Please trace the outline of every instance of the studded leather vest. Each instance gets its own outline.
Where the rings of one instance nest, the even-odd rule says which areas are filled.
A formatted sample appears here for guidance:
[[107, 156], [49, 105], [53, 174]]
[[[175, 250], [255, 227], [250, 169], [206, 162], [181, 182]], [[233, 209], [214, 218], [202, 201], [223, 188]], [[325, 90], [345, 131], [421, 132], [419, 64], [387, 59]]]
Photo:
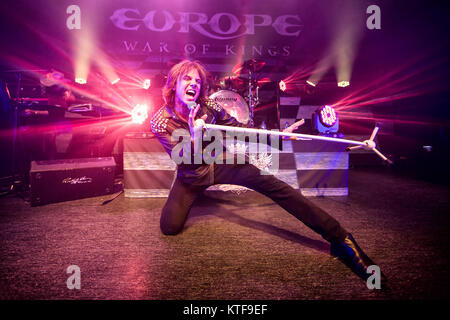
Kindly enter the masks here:
[[[175, 156], [180, 157], [179, 153], [180, 149], [179, 145], [181, 137], [184, 133], [190, 140], [189, 127], [187, 122], [177, 116], [173, 110], [168, 105], [164, 105], [155, 113], [150, 122], [152, 132], [156, 137], [170, 156], [175, 160]], [[177, 165], [177, 177], [186, 183], [193, 184], [204, 184], [212, 181], [212, 175], [213, 165], [202, 162], [198, 164], [191, 154], [188, 161], [184, 161]], [[223, 108], [212, 100], [208, 99], [200, 99], [200, 108], [197, 114], [197, 119], [207, 114], [206, 123], [223, 125], [244, 127], [246, 125], [239, 122], [228, 114]], [[209, 144], [204, 142], [203, 148]], [[224, 153], [224, 163], [225, 163], [226, 153]], [[173, 150], [177, 154], [172, 154]], [[176, 135], [176, 138], [171, 138]], [[193, 150], [193, 145], [190, 149]]]

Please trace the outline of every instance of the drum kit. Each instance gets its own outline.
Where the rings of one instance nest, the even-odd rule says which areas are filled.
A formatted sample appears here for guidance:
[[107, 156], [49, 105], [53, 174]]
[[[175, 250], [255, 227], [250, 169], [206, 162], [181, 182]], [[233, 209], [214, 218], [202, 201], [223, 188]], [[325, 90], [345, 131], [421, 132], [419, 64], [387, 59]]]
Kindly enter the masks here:
[[209, 96], [210, 98], [224, 108], [230, 115], [234, 117], [240, 122], [245, 124], [249, 123], [249, 127], [254, 127], [254, 114], [255, 108], [259, 103], [259, 89], [263, 82], [262, 80], [258, 79], [258, 72], [264, 67], [265, 63], [264, 61], [256, 59], [251, 59], [238, 64], [231, 69], [235, 76], [229, 76], [218, 80], [214, 86], [214, 87], [220, 89]]
[[[201, 126], [206, 129], [220, 130], [226, 132], [236, 132], [252, 134], [267, 134], [297, 140], [316, 140], [334, 143], [342, 143], [353, 146], [345, 148], [349, 151], [362, 148], [366, 150], [375, 152], [378, 156], [389, 164], [394, 163], [377, 149], [374, 140], [381, 125], [377, 123], [369, 139], [362, 141], [358, 141], [326, 136], [302, 134], [286, 131], [270, 130], [255, 128], [254, 123], [254, 108], [259, 103], [258, 90], [265, 80], [258, 80], [257, 73], [264, 67], [265, 62], [260, 60], [252, 59], [236, 65], [232, 71], [236, 76], [226, 78], [221, 80], [218, 86], [221, 90], [215, 92], [209, 96], [220, 105], [232, 116], [236, 118], [239, 122], [246, 124], [250, 122], [248, 127], [239, 127], [225, 126], [213, 124], [207, 124], [202, 120]], [[238, 93], [244, 91], [244, 98]]]
[[[366, 150], [375, 152], [378, 156], [389, 164], [393, 164], [393, 162], [376, 149], [376, 144], [374, 141], [381, 125], [377, 123], [369, 139], [362, 141], [351, 140], [326, 136], [302, 134], [284, 130], [283, 131], [255, 128], [253, 120], [254, 112], [254, 107], [259, 103], [258, 92], [259, 86], [266, 81], [257, 80], [256, 73], [262, 69], [265, 64], [262, 60], [252, 59], [237, 65], [233, 68], [233, 72], [238, 76], [247, 75], [247, 78], [235, 77], [229, 77], [223, 80], [221, 86], [226, 88], [213, 93], [210, 97], [223, 107], [230, 115], [235, 117], [239, 121], [246, 124], [250, 122], [250, 126], [244, 127], [227, 126], [212, 124], [207, 124], [202, 120], [197, 124], [206, 129], [219, 130], [226, 132], [236, 132], [250, 134], [258, 134], [278, 136], [284, 139], [303, 140], [316, 140], [334, 143], [343, 143], [349, 145], [345, 151], [349, 151], [362, 148]], [[247, 92], [245, 99], [237, 93], [237, 89], [241, 89], [244, 88]]]

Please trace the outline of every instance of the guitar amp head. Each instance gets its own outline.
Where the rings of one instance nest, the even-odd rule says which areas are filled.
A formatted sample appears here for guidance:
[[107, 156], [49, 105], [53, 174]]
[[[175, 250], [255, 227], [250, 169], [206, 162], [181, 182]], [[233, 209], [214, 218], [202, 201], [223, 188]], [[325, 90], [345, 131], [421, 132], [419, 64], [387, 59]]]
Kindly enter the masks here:
[[30, 178], [31, 204], [33, 206], [97, 196], [113, 193], [115, 170], [115, 161], [113, 157], [90, 158], [42, 161], [31, 161]]

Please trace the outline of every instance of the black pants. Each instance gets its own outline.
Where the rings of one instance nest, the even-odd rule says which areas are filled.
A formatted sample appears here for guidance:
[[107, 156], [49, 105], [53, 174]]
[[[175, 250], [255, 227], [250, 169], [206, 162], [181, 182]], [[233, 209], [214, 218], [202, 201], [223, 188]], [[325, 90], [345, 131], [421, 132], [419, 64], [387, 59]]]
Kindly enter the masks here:
[[191, 208], [194, 201], [205, 189], [214, 184], [231, 184], [243, 186], [254, 190], [270, 198], [295, 217], [313, 230], [320, 234], [326, 241], [337, 241], [342, 242], [347, 235], [347, 231], [342, 228], [340, 223], [319, 207], [303, 196], [300, 192], [284, 182], [271, 175], [262, 175], [257, 167], [250, 164], [235, 164], [233, 165], [221, 164], [214, 165], [213, 179], [198, 185], [187, 184], [183, 182], [178, 178], [174, 182], [167, 201], [162, 211], [160, 223], [162, 232], [167, 235], [173, 235], [178, 233], [182, 230]]

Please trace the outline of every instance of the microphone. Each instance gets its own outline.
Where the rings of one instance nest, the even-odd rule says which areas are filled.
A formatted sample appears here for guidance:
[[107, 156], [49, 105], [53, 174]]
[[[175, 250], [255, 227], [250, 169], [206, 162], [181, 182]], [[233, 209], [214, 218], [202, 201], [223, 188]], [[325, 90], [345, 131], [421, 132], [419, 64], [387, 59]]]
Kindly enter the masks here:
[[200, 118], [200, 119], [195, 120], [194, 125], [196, 128], [201, 127], [199, 128], [204, 128], [202, 127], [206, 124], [204, 120]]
[[197, 107], [197, 103], [194, 101], [189, 101], [187, 104], [189, 110], [195, 109]]

